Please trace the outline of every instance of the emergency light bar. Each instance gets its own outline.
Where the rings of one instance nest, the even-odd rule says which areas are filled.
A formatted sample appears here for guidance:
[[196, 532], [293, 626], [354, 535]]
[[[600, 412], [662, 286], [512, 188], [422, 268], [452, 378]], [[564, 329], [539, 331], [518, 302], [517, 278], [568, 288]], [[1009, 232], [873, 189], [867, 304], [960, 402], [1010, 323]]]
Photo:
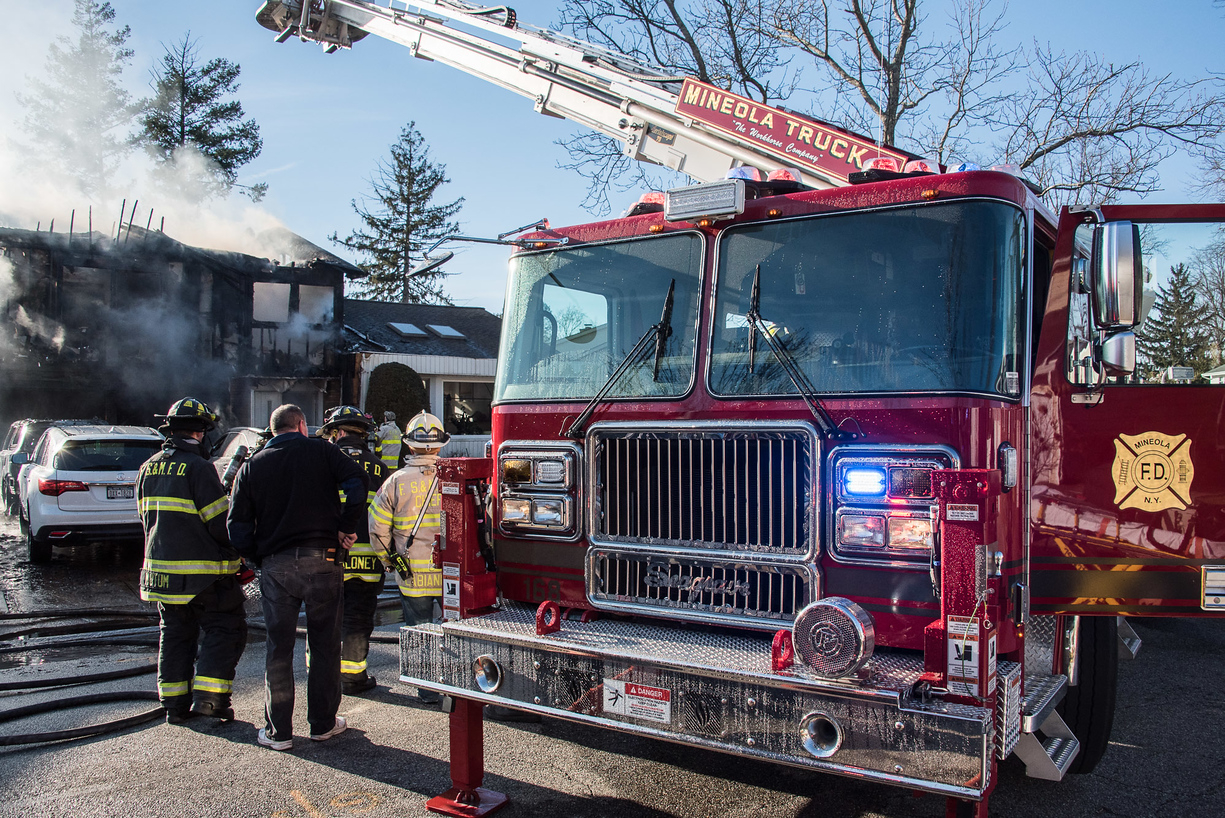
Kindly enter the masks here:
[[745, 182], [741, 179], [730, 179], [722, 181], [673, 189], [666, 192], [664, 208], [666, 221], [694, 221], [699, 218], [731, 218], [744, 212], [745, 204]]

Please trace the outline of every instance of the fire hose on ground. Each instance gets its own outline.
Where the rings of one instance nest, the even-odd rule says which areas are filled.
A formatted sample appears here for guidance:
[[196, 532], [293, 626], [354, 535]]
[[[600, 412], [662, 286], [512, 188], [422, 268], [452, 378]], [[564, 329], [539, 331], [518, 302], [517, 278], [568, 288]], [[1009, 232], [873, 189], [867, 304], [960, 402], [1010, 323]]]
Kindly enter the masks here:
[[[63, 619], [89, 617], [118, 618], [122, 622], [88, 622], [81, 625], [51, 626], [35, 625], [1, 635], [2, 639], [35, 634], [59, 636], [105, 631], [148, 629], [147, 619], [158, 614], [142, 611], [85, 610], [61, 610], [0, 614], [0, 620], [37, 619]], [[160, 704], [155, 708], [120, 718], [74, 728], [0, 736], [0, 746], [25, 745], [91, 737], [119, 731], [162, 718], [164, 711]], [[156, 691], [140, 691], [110, 691], [66, 697], [61, 697], [0, 712], [0, 724], [39, 714], [109, 702], [132, 701], [159, 701]], [[27, 691], [108, 681], [156, 673], [156, 662], [127, 668], [61, 677], [49, 677], [0, 682], [0, 691]], [[147, 639], [137, 641], [128, 635], [101, 639], [56, 639], [0, 648], [3, 653], [53, 649], [71, 646], [106, 644], [157, 645]]]

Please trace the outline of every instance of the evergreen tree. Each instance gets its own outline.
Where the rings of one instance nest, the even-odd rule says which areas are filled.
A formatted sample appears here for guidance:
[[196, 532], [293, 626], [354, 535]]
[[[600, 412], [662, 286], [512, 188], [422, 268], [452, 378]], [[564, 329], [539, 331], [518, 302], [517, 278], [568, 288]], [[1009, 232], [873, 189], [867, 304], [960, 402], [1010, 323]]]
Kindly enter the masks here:
[[1169, 366], [1193, 367], [1197, 377], [1212, 367], [1209, 356], [1210, 336], [1206, 326], [1207, 307], [1198, 303], [1191, 271], [1184, 263], [1172, 267], [1168, 282], [1159, 288], [1153, 312], [1136, 333], [1138, 351], [1143, 357], [1141, 375], [1144, 380], [1158, 380]]
[[462, 207], [463, 197], [446, 204], [430, 204], [439, 188], [446, 183], [445, 166], [431, 161], [427, 147], [414, 122], [410, 122], [402, 129], [399, 139], [390, 149], [390, 158], [380, 162], [375, 177], [370, 180], [373, 194], [360, 204], [355, 199], [351, 204], [365, 226], [341, 240], [335, 232], [330, 239], [362, 254], [361, 264], [370, 275], [359, 289], [362, 295], [384, 300], [397, 300], [407, 303], [452, 303], [435, 282], [443, 274], [439, 271], [409, 278], [407, 274], [423, 257], [425, 248], [439, 239], [458, 230], [452, 218]]
[[[196, 44], [188, 32], [177, 44], [164, 47], [165, 52], [160, 64], [152, 70], [153, 96], [142, 101], [141, 138], [149, 153], [167, 168], [178, 167], [186, 157], [185, 150], [195, 150], [209, 161], [205, 172], [207, 192], [226, 192], [236, 183], [238, 169], [258, 156], [262, 148], [258, 124], [252, 119], [245, 119], [242, 104], [231, 96], [237, 94], [240, 66], [223, 58], [215, 58], [201, 65]], [[267, 185], [256, 185], [249, 188], [254, 198], [261, 198]]]
[[74, 179], [87, 194], [104, 190], [117, 165], [130, 148], [129, 129], [134, 113], [128, 92], [119, 85], [122, 73], [134, 53], [125, 46], [131, 31], [128, 26], [112, 29], [115, 13], [109, 1], [76, 0], [72, 21], [78, 33], [75, 40], [60, 35], [48, 50], [45, 79], [30, 79], [31, 93], [17, 95], [26, 112], [24, 127], [30, 140], [29, 153], [44, 162], [47, 169]]

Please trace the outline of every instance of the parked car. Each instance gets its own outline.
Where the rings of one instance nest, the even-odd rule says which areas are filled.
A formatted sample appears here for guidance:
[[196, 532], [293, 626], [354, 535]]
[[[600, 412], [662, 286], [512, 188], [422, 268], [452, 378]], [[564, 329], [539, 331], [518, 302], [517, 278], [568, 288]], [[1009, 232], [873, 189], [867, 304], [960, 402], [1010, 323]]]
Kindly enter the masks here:
[[17, 481], [20, 465], [12, 462], [12, 455], [18, 452], [31, 454], [44, 431], [54, 425], [66, 426], [75, 425], [102, 424], [101, 419], [85, 420], [60, 420], [27, 418], [13, 422], [9, 428], [0, 451], [0, 501], [2, 501], [3, 511], [7, 516], [17, 516], [19, 494]]
[[135, 483], [139, 467], [160, 449], [164, 438], [151, 427], [92, 425], [54, 426], [46, 429], [31, 455], [16, 453], [12, 460], [22, 465], [18, 480], [20, 520], [31, 562], [45, 562], [51, 559], [53, 545], [69, 546], [100, 540], [135, 539], [142, 536], [135, 497]]

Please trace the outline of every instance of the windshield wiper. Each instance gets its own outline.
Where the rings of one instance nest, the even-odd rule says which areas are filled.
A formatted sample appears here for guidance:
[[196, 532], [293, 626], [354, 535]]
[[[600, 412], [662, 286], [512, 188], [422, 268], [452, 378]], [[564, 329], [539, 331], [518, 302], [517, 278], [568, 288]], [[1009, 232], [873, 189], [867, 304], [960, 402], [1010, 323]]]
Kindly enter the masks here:
[[860, 435], [839, 429], [828, 414], [817, 397], [815, 389], [795, 360], [794, 356], [778, 341], [765, 325], [759, 313], [760, 289], [760, 263], [756, 268], [752, 285], [749, 309], [745, 318], [753, 330], [749, 340], [749, 374], [755, 373], [756, 337], [760, 334], [808, 407], [825, 439], [840, 440], [853, 440]]
[[565, 436], [575, 439], [581, 438], [584, 432], [583, 427], [610, 390], [633, 365], [647, 348], [651, 340], [655, 340], [655, 357], [653, 375], [653, 380], [658, 381], [659, 370], [668, 337], [672, 335], [671, 318], [674, 300], [675, 279], [672, 278], [664, 303], [660, 321], [649, 328], [637, 342], [620, 364], [565, 432]]

